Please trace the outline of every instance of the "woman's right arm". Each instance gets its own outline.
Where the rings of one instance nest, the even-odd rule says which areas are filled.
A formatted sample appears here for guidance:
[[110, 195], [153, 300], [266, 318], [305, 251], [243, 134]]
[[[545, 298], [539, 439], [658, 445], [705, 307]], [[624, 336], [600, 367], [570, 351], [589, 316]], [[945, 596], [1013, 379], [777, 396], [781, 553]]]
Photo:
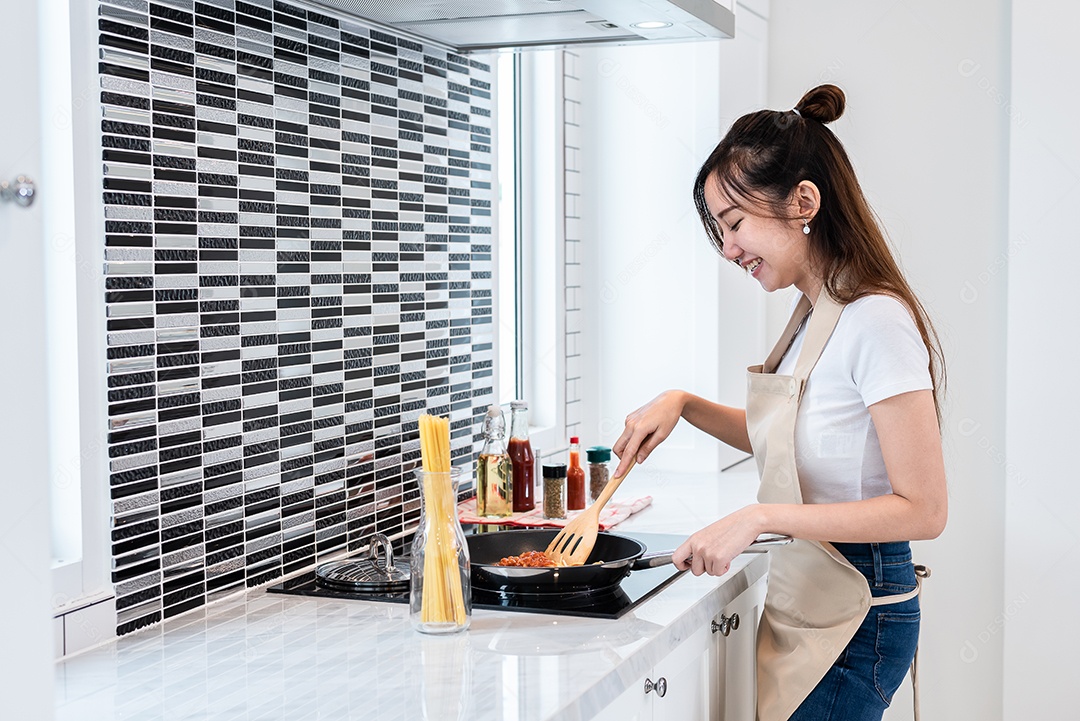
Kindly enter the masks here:
[[615, 473], [615, 478], [624, 473], [631, 457], [636, 457], [637, 462], [643, 462], [648, 456], [671, 432], [680, 418], [684, 418], [694, 426], [731, 446], [748, 453], [752, 452], [746, 426], [746, 410], [717, 404], [684, 391], [672, 390], [663, 393], [655, 399], [627, 416], [623, 433], [613, 446], [613, 451], [621, 459]]

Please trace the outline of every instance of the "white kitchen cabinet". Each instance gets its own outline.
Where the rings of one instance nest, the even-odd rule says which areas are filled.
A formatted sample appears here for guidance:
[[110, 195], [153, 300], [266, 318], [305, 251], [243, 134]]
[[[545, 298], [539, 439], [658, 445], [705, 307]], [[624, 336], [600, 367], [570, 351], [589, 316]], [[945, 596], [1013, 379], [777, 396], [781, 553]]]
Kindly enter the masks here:
[[[720, 712], [719, 718], [725, 721], [754, 721], [756, 714], [756, 641], [759, 622], [765, 599], [767, 578], [763, 577], [728, 604], [713, 622], [715, 645], [716, 665], [715, 678], [722, 680], [716, 686], [716, 702]], [[722, 633], [726, 624], [727, 634]]]
[[595, 717], [601, 721], [647, 721], [676, 719], [722, 721], [754, 721], [756, 710], [756, 633], [765, 595], [766, 577], [762, 577], [728, 604], [710, 623], [696, 630], [650, 670]]
[[605, 721], [652, 721], [656, 719], [718, 719], [718, 707], [712, 681], [718, 647], [710, 627], [703, 625], [615, 700], [596, 718]]

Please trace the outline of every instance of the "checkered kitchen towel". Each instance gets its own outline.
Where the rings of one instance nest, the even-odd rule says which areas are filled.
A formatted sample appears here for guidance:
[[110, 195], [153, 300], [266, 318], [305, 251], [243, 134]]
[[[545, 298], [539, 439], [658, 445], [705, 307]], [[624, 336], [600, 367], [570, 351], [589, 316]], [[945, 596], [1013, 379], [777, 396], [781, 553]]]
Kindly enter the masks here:
[[[517, 513], [502, 518], [477, 516], [476, 497], [458, 503], [458, 516], [461, 523], [513, 525], [528, 527], [544, 526], [549, 527], [563, 527], [581, 511], [569, 511], [567, 519], [547, 519], [543, 517], [542, 504], [538, 503], [532, 511]], [[652, 495], [624, 501], [609, 501], [600, 514], [600, 529], [606, 530], [625, 520], [631, 515], [649, 506], [652, 502]]]

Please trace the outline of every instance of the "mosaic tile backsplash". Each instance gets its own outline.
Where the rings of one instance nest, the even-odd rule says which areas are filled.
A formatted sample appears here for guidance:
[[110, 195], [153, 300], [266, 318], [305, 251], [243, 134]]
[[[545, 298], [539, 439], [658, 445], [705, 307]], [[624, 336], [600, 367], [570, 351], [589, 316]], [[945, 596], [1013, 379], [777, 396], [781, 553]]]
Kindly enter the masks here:
[[99, 29], [108, 364], [108, 442], [112, 512], [112, 572], [121, 634], [314, 564], [318, 557], [362, 546], [375, 530], [407, 539], [419, 516], [418, 492], [411, 471], [420, 457], [416, 418], [425, 411], [451, 417], [454, 463], [467, 464], [492, 393], [491, 76], [489, 64], [423, 45], [299, 4], [254, 0], [108, 0], [99, 4]]

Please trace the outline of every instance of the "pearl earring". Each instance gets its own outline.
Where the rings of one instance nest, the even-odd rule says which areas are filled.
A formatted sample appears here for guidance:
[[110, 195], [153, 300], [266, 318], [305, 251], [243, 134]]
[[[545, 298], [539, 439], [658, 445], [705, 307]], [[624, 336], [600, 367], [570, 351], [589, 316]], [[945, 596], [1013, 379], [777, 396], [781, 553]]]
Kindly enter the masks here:
[[802, 231], [805, 235], [809, 235], [810, 233], [809, 223], [807, 219], [803, 218], [804, 223], [804, 227]]

